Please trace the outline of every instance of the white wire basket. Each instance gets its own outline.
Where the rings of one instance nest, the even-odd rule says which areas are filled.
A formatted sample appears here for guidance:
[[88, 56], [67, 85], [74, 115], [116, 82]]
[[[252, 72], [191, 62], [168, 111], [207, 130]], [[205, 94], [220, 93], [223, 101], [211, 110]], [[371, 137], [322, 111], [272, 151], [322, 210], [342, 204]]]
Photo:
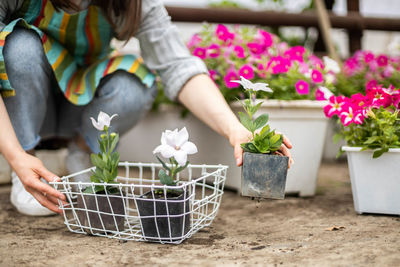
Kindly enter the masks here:
[[[147, 163], [131, 163], [125, 162], [119, 164], [121, 174], [121, 169], [126, 173], [116, 178], [117, 184], [96, 183], [88, 182], [76, 182], [83, 176], [89, 177], [95, 167], [68, 176], [62, 177], [60, 182], [49, 183], [66, 195], [68, 204], [60, 204], [60, 208], [63, 212], [66, 225], [71, 232], [101, 236], [124, 240], [147, 241], [153, 242], [178, 244], [203, 228], [210, 225], [217, 214], [223, 193], [227, 170], [228, 166], [218, 165], [190, 165], [177, 176], [177, 186], [166, 186], [159, 183], [158, 176], [158, 171], [162, 168], [161, 164]], [[104, 188], [103, 193], [85, 193], [84, 191], [87, 187], [96, 188]], [[179, 192], [180, 196], [166, 197], [166, 192]], [[114, 187], [113, 192], [109, 193], [105, 189], [110, 186]], [[156, 191], [162, 194], [155, 194]]]

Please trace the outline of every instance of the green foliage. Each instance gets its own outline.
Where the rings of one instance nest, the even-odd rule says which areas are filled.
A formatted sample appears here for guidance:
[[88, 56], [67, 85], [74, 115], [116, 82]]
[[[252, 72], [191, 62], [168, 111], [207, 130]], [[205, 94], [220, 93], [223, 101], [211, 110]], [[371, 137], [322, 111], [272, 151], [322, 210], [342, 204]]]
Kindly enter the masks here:
[[394, 107], [387, 109], [380, 107], [380, 108], [369, 111], [368, 116], [362, 125], [353, 124], [353, 123], [345, 127], [341, 125], [341, 132], [333, 137], [336, 141], [340, 138], [343, 138], [349, 146], [362, 147], [364, 151], [368, 149], [374, 151], [373, 158], [376, 158], [380, 156], [391, 148], [400, 148], [400, 121], [398, 112]]
[[[109, 128], [105, 127], [104, 133], [98, 141], [100, 149], [100, 153], [96, 154], [92, 153], [91, 156], [91, 160], [92, 164], [96, 167], [91, 176], [91, 181], [95, 183], [106, 183], [111, 184], [115, 183], [115, 179], [118, 173], [118, 166], [120, 159], [119, 153], [114, 151], [118, 143], [119, 139], [119, 135], [115, 133], [108, 134], [108, 129]], [[94, 192], [92, 187], [87, 187], [84, 192], [87, 193], [100, 193], [106, 191], [111, 194], [115, 192], [116, 188], [111, 186], [94, 186]]]

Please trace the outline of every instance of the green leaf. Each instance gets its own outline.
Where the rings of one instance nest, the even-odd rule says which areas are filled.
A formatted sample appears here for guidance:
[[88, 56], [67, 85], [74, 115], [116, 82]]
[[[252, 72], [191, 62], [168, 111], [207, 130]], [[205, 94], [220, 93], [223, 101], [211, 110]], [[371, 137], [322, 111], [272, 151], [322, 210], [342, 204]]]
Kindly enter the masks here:
[[242, 124], [246, 129], [253, 133], [256, 129], [254, 124], [251, 120], [245, 113], [241, 112], [239, 112], [239, 117]]
[[336, 134], [335, 133], [333, 137], [333, 141], [336, 145], [342, 138], [343, 140], [343, 135], [341, 133], [337, 133]]
[[246, 152], [256, 153], [260, 153], [259, 152], [257, 148], [254, 144], [249, 142], [250, 143], [245, 143], [241, 144], [242, 149]]
[[275, 145], [282, 137], [280, 134], [276, 134], [270, 138], [270, 141], [271, 145]]
[[172, 186], [176, 185], [176, 184], [173, 179], [173, 178], [166, 174], [165, 170], [162, 169], [160, 170], [158, 175], [161, 183], [168, 186]]
[[116, 135], [113, 140], [110, 147], [110, 152], [113, 152], [117, 145], [119, 140], [119, 134], [116, 134]]
[[260, 136], [261, 138], [265, 138], [269, 133], [270, 131], [270, 127], [269, 125], [265, 125], [260, 132]]
[[389, 151], [389, 148], [384, 148], [374, 151], [373, 156], [373, 158], [377, 158], [379, 157], [384, 153]]
[[91, 161], [93, 165], [102, 169], [106, 168], [106, 163], [97, 155], [93, 153], [91, 155]]
[[115, 152], [111, 154], [111, 160], [113, 167], [116, 166], [118, 166], [120, 159], [120, 154], [117, 152]]
[[161, 163], [164, 168], [165, 169], [169, 171], [171, 171], [171, 169], [167, 166], [165, 162], [163, 162], [157, 155], [156, 157], [160, 163]]
[[182, 171], [189, 165], [189, 161], [187, 161], [185, 165], [177, 168], [175, 171], [175, 175], [176, 174]]
[[268, 114], [263, 114], [259, 116], [254, 122], [255, 125], [255, 129], [258, 129], [262, 127], [267, 123], [269, 118]]
[[363, 143], [367, 145], [370, 144], [374, 143], [379, 140], [379, 137], [377, 136], [372, 136], [370, 137]]

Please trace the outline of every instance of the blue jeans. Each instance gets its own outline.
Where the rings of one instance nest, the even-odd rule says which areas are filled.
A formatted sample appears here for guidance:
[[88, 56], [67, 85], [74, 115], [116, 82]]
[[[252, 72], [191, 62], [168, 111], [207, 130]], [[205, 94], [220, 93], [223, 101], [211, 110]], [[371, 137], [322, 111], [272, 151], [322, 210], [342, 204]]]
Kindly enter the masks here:
[[53, 71], [45, 55], [43, 47], [38, 35], [29, 29], [18, 28], [7, 38], [4, 50], [4, 59], [8, 76], [11, 84], [16, 91], [16, 96], [4, 99], [5, 105], [17, 136], [24, 150], [33, 150], [42, 138], [55, 136], [69, 138], [79, 134], [83, 137], [93, 152], [99, 153], [97, 139], [100, 133], [92, 125], [90, 117], [94, 117], [97, 121], [97, 115], [101, 110], [111, 115], [117, 113], [118, 117], [114, 118], [111, 124], [111, 130], [122, 135], [139, 121], [151, 107], [157, 93], [156, 86], [147, 89], [136, 76], [124, 71], [118, 71], [103, 78], [96, 92], [94, 99], [87, 106], [76, 106], [69, 102], [58, 87]]

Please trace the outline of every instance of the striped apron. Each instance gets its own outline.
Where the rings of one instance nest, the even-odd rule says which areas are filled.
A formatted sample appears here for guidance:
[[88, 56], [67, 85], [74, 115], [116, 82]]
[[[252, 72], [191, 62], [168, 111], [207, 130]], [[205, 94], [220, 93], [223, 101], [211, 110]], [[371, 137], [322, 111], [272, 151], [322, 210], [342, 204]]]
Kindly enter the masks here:
[[41, 38], [46, 56], [53, 70], [60, 88], [67, 99], [75, 105], [86, 105], [91, 101], [100, 82], [103, 77], [117, 70], [124, 70], [136, 75], [146, 87], [151, 87], [155, 80], [155, 76], [143, 63], [141, 58], [129, 55], [110, 57], [111, 50], [110, 42], [114, 35], [111, 25], [103, 15], [99, 7], [90, 6], [85, 10], [75, 14], [69, 14], [61, 10], [56, 11], [50, 0], [25, 0], [20, 10], [13, 15], [13, 19], [0, 33], [0, 91], [3, 97], [15, 95], [15, 90], [8, 79], [3, 54], [3, 49], [8, 35], [18, 26], [34, 30]]

